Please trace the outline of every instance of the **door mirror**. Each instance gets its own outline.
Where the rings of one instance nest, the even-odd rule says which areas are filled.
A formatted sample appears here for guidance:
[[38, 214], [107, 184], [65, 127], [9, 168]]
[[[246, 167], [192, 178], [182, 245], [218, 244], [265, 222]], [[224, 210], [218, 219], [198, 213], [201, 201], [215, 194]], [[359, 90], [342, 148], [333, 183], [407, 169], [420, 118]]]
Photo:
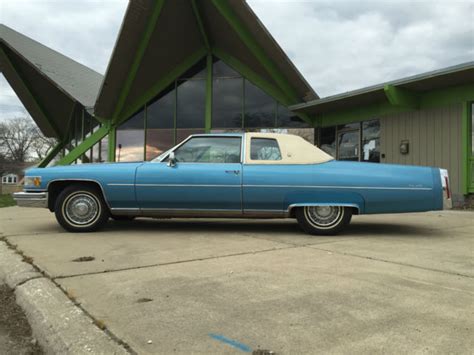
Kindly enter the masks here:
[[168, 157], [168, 161], [167, 165], [170, 167], [174, 167], [176, 164], [176, 160], [174, 152], [170, 152], [170, 153]]

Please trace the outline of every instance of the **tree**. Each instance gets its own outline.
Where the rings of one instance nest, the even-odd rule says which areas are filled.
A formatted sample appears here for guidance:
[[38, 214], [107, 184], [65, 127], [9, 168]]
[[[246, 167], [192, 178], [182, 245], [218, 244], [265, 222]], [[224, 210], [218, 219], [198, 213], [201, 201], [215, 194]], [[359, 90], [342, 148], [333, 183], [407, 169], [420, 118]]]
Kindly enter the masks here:
[[12, 162], [23, 162], [39, 160], [43, 159], [47, 153], [56, 143], [56, 139], [45, 137], [30, 117], [25, 116], [6, 120], [0, 123], [0, 155], [4, 156], [5, 159]]

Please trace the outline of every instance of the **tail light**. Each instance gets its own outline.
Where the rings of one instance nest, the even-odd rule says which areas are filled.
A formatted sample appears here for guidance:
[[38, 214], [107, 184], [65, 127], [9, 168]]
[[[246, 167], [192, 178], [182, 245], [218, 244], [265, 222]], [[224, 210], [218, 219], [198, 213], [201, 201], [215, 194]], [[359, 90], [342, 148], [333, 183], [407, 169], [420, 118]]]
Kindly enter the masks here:
[[445, 169], [440, 169], [440, 174], [444, 197], [447, 199], [451, 199], [451, 194], [449, 180], [449, 175], [447, 170]]

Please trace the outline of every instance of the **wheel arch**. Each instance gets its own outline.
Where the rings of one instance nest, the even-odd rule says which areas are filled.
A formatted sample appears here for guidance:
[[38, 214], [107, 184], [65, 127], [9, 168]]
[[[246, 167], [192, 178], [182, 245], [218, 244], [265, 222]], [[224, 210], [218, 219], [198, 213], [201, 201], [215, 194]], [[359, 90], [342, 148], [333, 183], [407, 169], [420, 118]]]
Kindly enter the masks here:
[[296, 209], [300, 207], [305, 207], [326, 206], [335, 206], [348, 207], [352, 209], [352, 215], [356, 215], [364, 213], [360, 205], [356, 203], [344, 203], [338, 202], [316, 203], [308, 202], [306, 203], [296, 203], [289, 205], [288, 209], [288, 213], [291, 218], [294, 218], [295, 216]]
[[93, 187], [100, 192], [110, 212], [110, 207], [107, 200], [104, 190], [102, 186], [99, 182], [95, 180], [83, 179], [56, 179], [49, 182], [47, 187], [48, 195], [48, 209], [53, 213], [56, 201], [56, 200], [61, 192], [67, 187], [72, 185], [77, 184], [85, 185]]

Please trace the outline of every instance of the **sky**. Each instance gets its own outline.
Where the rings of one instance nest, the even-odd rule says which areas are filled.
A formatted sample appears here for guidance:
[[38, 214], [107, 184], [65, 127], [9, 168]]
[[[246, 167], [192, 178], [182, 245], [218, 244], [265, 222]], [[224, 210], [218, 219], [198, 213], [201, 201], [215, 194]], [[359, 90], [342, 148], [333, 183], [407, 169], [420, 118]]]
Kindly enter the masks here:
[[[409, 1], [397, 0], [358, 1], [354, 0], [315, 0], [311, 1], [285, 0], [248, 0], [250, 6], [320, 97], [324, 97], [372, 85], [474, 60], [474, 1], [440, 0]], [[77, 0], [73, 1], [55, 0], [0, 0], [0, 22], [84, 64], [101, 73], [105, 72], [127, 5], [128, 0]], [[0, 120], [24, 115], [23, 106], [0, 73]]]

